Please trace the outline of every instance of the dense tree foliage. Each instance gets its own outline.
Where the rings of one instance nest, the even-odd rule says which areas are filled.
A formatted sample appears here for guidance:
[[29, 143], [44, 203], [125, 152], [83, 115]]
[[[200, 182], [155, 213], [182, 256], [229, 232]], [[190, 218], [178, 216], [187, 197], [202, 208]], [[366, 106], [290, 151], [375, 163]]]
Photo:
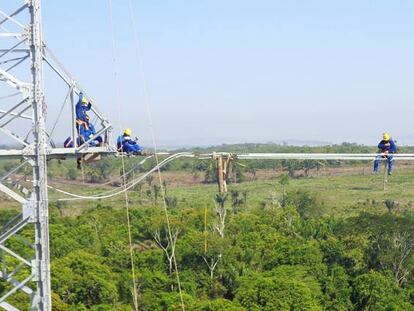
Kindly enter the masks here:
[[[413, 253], [414, 216], [411, 212], [391, 213], [384, 208], [376, 213], [364, 213], [348, 218], [321, 216], [318, 209], [322, 204], [310, 193], [288, 192], [276, 206], [250, 206], [247, 201], [234, 213], [231, 199], [220, 203], [213, 202], [206, 208], [188, 208], [181, 201], [177, 208], [169, 210], [169, 226], [166, 221], [161, 205], [140, 206], [131, 210], [134, 261], [137, 268], [136, 275], [139, 310], [181, 310], [181, 299], [178, 291], [177, 272], [179, 276], [183, 300], [188, 310], [413, 310], [414, 279], [412, 275], [414, 258]], [[56, 310], [133, 310], [133, 298], [125, 210], [100, 204], [78, 216], [62, 218], [57, 207], [53, 203], [51, 231], [53, 301]], [[226, 209], [224, 220], [220, 218], [220, 208]]]
[[[358, 205], [351, 216], [328, 215], [325, 211], [331, 208], [317, 193], [289, 188], [289, 163], [285, 163], [288, 172], [274, 181], [274, 187], [278, 187], [279, 194], [251, 203], [247, 191], [231, 187], [227, 195], [212, 194], [208, 201], [199, 201], [196, 192], [192, 199], [171, 197], [166, 183], [162, 189], [151, 177], [146, 180], [145, 188], [137, 187], [132, 190], [135, 196], [130, 201], [130, 217], [132, 233], [132, 256], [136, 269], [137, 298], [140, 310], [181, 310], [181, 298], [188, 310], [210, 311], [231, 310], [414, 310], [414, 213], [408, 209], [400, 211], [392, 199], [376, 205], [376, 211], [363, 211]], [[86, 208], [75, 216], [67, 216], [61, 211], [71, 209], [70, 203], [52, 202], [50, 206], [53, 304], [56, 311], [73, 310], [134, 310], [130, 252], [126, 214], [121, 203], [99, 202], [92, 208]], [[89, 166], [85, 177], [95, 181], [105, 180], [117, 168], [111, 161]], [[12, 238], [6, 243], [26, 256], [32, 253], [21, 240]], [[203, 161], [185, 168], [206, 172], [210, 169]], [[363, 147], [350, 144], [338, 147], [345, 152], [360, 151]], [[3, 210], [0, 214], [0, 222], [4, 223], [16, 212]], [[68, 180], [76, 179], [77, 172], [67, 168]], [[13, 302], [23, 309], [28, 306], [20, 304], [20, 296], [16, 295]], [[168, 169], [177, 169], [188, 164], [184, 161]], [[0, 291], [4, 291], [7, 285], [0, 281]], [[148, 200], [137, 200], [146, 194]], [[168, 220], [163, 209], [167, 206]], [[306, 147], [292, 151], [306, 151]], [[131, 168], [135, 164], [131, 160], [128, 164]], [[23, 231], [23, 237], [32, 233]], [[166, 196], [166, 205], [161, 199]]]

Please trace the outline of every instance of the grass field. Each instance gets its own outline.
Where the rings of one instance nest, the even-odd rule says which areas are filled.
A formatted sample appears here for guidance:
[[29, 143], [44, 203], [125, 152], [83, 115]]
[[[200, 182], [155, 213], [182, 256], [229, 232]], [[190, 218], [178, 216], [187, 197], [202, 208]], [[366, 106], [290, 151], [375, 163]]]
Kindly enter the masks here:
[[[345, 216], [355, 210], [379, 208], [384, 209], [383, 201], [388, 200], [398, 201], [400, 209], [409, 208], [414, 204], [414, 170], [401, 171], [389, 178], [384, 192], [383, 187], [383, 175], [352, 176], [316, 177], [296, 179], [291, 179], [289, 184], [286, 188], [287, 191], [299, 190], [306, 191], [316, 196], [319, 201], [323, 203], [328, 208], [324, 211], [328, 214]], [[260, 204], [266, 199], [270, 200], [275, 197], [280, 197], [282, 194], [282, 188], [277, 181], [253, 181], [229, 186], [229, 190], [248, 191], [248, 203], [255, 205]], [[171, 190], [171, 193], [181, 199], [190, 202], [213, 202], [213, 197], [216, 190], [216, 186], [196, 186], [198, 187], [179, 188]]]
[[[400, 210], [414, 208], [414, 169], [405, 167], [398, 170], [389, 178], [384, 192], [383, 187], [383, 174], [374, 175], [368, 174], [363, 175], [359, 172], [342, 176], [317, 176], [305, 178], [290, 179], [289, 184], [286, 188], [287, 192], [298, 191], [305, 191], [314, 196], [321, 205], [324, 214], [331, 215], [348, 216], [360, 211], [385, 211], [384, 200], [391, 200], [396, 201]], [[247, 192], [247, 206], [252, 207], [263, 206], [281, 198], [283, 192], [276, 175], [274, 179], [251, 181], [229, 185], [229, 191]], [[178, 207], [191, 207], [198, 208], [208, 206], [213, 206], [218, 187], [214, 184], [200, 184], [193, 186], [168, 186], [167, 195], [178, 199]], [[129, 192], [129, 197], [132, 204], [132, 208], [136, 208], [153, 203], [155, 199], [148, 192], [149, 188], [146, 182], [140, 191], [135, 190]], [[95, 194], [112, 188], [95, 184], [79, 184], [59, 185], [59, 187], [71, 192], [82, 194]], [[62, 204], [62, 213], [67, 216], [80, 214], [83, 210], [96, 205], [98, 201], [69, 201]], [[123, 207], [123, 195], [100, 202], [116, 207]], [[51, 191], [51, 203], [56, 202], [56, 198], [61, 198], [61, 195]]]

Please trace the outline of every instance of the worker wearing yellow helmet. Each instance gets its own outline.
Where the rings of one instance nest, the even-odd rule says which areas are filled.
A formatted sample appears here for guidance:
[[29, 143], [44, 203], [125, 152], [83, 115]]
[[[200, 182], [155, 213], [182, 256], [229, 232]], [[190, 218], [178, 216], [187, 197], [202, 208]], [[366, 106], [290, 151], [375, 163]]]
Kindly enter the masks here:
[[86, 98], [83, 94], [84, 93], [80, 92], [79, 97], [79, 99], [76, 105], [76, 117], [77, 121], [82, 122], [89, 122], [89, 116], [87, 115], [87, 111], [91, 110], [92, 105], [91, 101]]
[[118, 137], [117, 141], [117, 145], [118, 151], [125, 153], [129, 155], [132, 154], [137, 155], [141, 155], [143, 151], [143, 149], [138, 145], [137, 140], [137, 139], [134, 140], [131, 138], [132, 132], [130, 128], [126, 128], [123, 133], [123, 134]]
[[[76, 126], [78, 134], [78, 140], [81, 141], [77, 144], [82, 144], [87, 141], [92, 137], [96, 135], [96, 131], [93, 124], [89, 120], [89, 115], [86, 113], [91, 110], [92, 106], [91, 100], [84, 96], [81, 91], [79, 94], [79, 99], [76, 105]], [[96, 146], [101, 145], [103, 141], [102, 137], [98, 136], [96, 141], [89, 145]]]
[[388, 164], [388, 175], [392, 175], [393, 165], [393, 154], [397, 151], [397, 147], [394, 141], [389, 133], [383, 133], [383, 138], [378, 145], [379, 153], [374, 162], [374, 173], [378, 173], [379, 167], [379, 163], [384, 159], [386, 159]]

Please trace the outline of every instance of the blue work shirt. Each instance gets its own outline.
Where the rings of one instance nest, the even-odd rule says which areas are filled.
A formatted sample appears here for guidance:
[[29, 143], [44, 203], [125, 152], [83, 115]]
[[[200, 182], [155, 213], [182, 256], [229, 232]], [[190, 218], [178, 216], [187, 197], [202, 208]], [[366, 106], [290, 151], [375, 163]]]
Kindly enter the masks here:
[[129, 138], [129, 139], [126, 138], [130, 136], [120, 135], [117, 139], [117, 147], [119, 151], [129, 152], [132, 151], [138, 151], [142, 149], [137, 143], [137, 142]]
[[395, 153], [397, 149], [397, 147], [394, 141], [392, 139], [388, 141], [383, 140], [382, 139], [378, 145], [378, 148], [383, 152], [387, 151], [391, 153]]
[[83, 105], [82, 102], [83, 97], [84, 97], [82, 93], [80, 93], [78, 103], [77, 101], [76, 108], [76, 117], [77, 119], [82, 121], [87, 122], [89, 121], [89, 117], [86, 112], [90, 110], [91, 110], [92, 105], [89, 101], [87, 104], [88, 105]]
[[96, 132], [95, 127], [91, 124], [87, 123], [89, 124], [80, 124], [79, 127], [79, 131], [80, 137], [81, 135], [86, 142], [91, 136], [92, 136], [96, 134]]

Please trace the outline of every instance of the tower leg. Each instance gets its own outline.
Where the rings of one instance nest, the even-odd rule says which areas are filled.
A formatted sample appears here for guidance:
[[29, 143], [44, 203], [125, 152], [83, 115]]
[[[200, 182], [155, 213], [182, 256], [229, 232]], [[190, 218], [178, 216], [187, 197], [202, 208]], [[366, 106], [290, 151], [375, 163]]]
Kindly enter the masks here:
[[34, 265], [35, 278], [37, 285], [37, 290], [34, 295], [32, 308], [36, 310], [48, 311], [51, 310], [51, 293], [50, 270], [49, 239], [49, 221], [48, 204], [47, 181], [47, 138], [45, 128], [45, 106], [43, 88], [43, 45], [41, 23], [41, 7], [40, 0], [31, 0], [29, 7], [31, 23], [31, 34], [30, 51], [32, 66], [32, 101], [34, 116], [34, 127], [33, 131], [35, 151], [35, 155], [33, 159], [34, 191], [33, 191], [35, 207], [35, 251], [36, 253]]

